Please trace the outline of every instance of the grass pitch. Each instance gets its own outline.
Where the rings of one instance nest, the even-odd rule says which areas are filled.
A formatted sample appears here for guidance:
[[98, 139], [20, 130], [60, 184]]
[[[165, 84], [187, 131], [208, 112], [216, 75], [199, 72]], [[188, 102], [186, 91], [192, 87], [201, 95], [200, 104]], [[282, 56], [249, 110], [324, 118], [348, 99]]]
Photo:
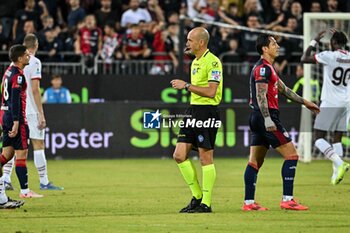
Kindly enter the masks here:
[[[44, 198], [26, 200], [26, 204], [21, 208], [16, 210], [0, 210], [0, 233], [19, 232], [150, 232], [213, 232], [217, 233], [226, 232], [323, 232], [349, 232], [350, 224], [349, 220], [350, 216], [350, 173], [339, 186], [330, 186], [331, 165], [330, 161], [316, 161], [309, 164], [298, 163], [295, 192], [295, 196], [301, 203], [310, 206], [310, 211], [298, 212], [280, 210], [279, 205], [282, 189], [280, 171], [283, 159], [268, 158], [260, 172], [258, 179], [256, 200], [271, 210], [264, 212], [244, 212], [240, 210], [243, 200], [244, 190], [243, 175], [247, 161], [246, 159], [216, 159], [217, 181], [214, 189], [212, 206], [214, 213], [210, 214], [179, 214], [178, 211], [187, 204], [191, 197], [190, 191], [184, 182], [174, 161], [169, 159], [121, 160], [83, 160], [49, 161], [49, 177], [55, 184], [65, 186], [65, 191], [39, 191], [38, 176], [32, 162], [29, 162], [29, 172], [30, 188], [45, 195]], [[15, 173], [12, 177], [16, 190], [6, 192], [11, 198], [18, 198], [19, 186]], [[199, 161], [195, 161], [199, 169]], [[197, 168], [200, 178], [201, 171]]]

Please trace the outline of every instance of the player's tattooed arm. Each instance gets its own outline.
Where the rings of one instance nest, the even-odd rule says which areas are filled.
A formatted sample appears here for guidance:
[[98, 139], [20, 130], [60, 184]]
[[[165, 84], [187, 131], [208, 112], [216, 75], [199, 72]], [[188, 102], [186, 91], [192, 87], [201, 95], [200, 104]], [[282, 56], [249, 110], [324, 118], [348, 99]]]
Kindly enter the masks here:
[[268, 109], [267, 93], [268, 89], [268, 84], [264, 83], [256, 83], [256, 95], [258, 104], [261, 112], [264, 118], [265, 117], [269, 117], [270, 115]]
[[256, 83], [256, 96], [259, 107], [262, 114], [264, 118], [264, 122], [266, 130], [269, 131], [276, 131], [277, 129], [275, 124], [272, 120], [269, 113], [267, 96], [268, 88], [268, 84], [266, 83]]
[[279, 92], [287, 98], [297, 103], [304, 104], [304, 99], [289, 88], [280, 80], [278, 80], [278, 88]]

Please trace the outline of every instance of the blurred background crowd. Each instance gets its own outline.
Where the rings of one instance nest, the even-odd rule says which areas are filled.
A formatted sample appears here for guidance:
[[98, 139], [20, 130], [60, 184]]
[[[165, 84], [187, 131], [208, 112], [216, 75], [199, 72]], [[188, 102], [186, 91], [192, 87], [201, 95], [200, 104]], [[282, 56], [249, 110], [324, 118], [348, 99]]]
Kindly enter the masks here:
[[[93, 65], [94, 59], [97, 55], [107, 66], [117, 60], [170, 60], [173, 67], [177, 67], [179, 63], [179, 19], [181, 14], [187, 16], [185, 23], [186, 30], [194, 26], [192, 19], [199, 18], [209, 21], [223, 22], [235, 26], [239, 25], [254, 29], [265, 29], [299, 35], [303, 35], [303, 12], [350, 12], [350, 0], [312, 0], [306, 1], [286, 0], [122, 0], [11, 0], [0, 3], [0, 50], [5, 51], [13, 44], [22, 43], [25, 33], [35, 33], [39, 39], [39, 51], [44, 52], [46, 62], [64, 62], [68, 58], [61, 55], [65, 53], [72, 53], [83, 56], [86, 60], [87, 66]], [[250, 31], [206, 25], [211, 35], [210, 48], [212, 52], [222, 57], [223, 62], [254, 62], [256, 57], [255, 50], [255, 41], [258, 34]], [[302, 40], [285, 37], [279, 37], [278, 42], [281, 47], [280, 56], [276, 61], [275, 68], [282, 73], [288, 62], [295, 62], [299, 59], [302, 48]], [[7, 56], [1, 56], [1, 61], [7, 61]]]

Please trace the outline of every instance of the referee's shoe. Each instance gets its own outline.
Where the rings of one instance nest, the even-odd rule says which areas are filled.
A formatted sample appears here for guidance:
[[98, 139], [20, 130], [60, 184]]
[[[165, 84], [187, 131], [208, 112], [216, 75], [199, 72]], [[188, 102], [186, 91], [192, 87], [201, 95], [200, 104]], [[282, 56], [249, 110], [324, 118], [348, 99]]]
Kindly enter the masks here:
[[194, 209], [190, 210], [189, 213], [211, 213], [212, 211], [211, 207], [210, 207], [203, 203], [202, 202], [199, 206]]
[[194, 197], [193, 196], [190, 202], [186, 207], [183, 208], [178, 212], [183, 213], [190, 213], [191, 210], [193, 210], [199, 206], [200, 206], [202, 199], [197, 199]]

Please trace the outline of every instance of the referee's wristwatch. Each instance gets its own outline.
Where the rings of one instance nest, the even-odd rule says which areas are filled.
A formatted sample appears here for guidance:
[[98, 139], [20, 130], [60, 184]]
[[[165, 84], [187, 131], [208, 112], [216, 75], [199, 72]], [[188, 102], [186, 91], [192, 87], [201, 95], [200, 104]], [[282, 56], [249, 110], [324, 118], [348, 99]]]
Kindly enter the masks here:
[[190, 83], [186, 83], [184, 88], [185, 88], [186, 91], [188, 91], [188, 88], [192, 85]]

